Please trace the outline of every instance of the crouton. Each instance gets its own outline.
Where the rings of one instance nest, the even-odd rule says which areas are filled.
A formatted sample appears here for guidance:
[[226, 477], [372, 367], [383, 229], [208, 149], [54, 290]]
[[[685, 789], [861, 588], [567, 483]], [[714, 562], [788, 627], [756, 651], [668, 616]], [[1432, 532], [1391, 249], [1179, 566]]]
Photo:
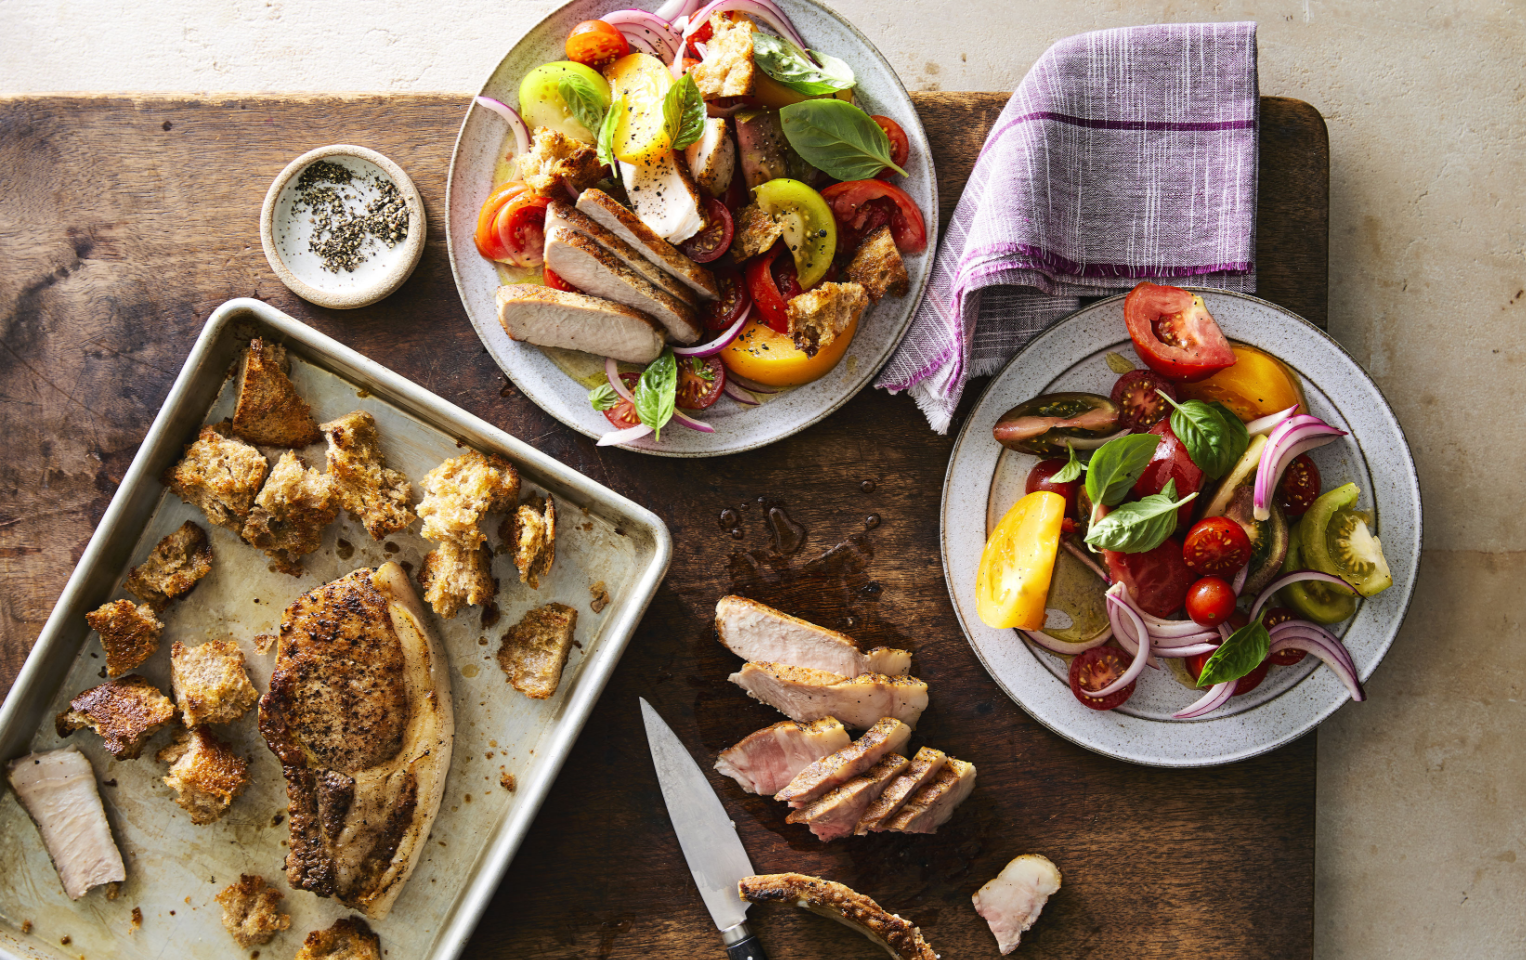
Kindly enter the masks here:
[[539, 127], [535, 131], [530, 150], [519, 159], [520, 178], [538, 196], [560, 195], [560, 185], [564, 182], [577, 193], [594, 185], [604, 176], [605, 166], [598, 160], [596, 147], [570, 138], [559, 132], [546, 127]]
[[213, 556], [205, 529], [188, 520], [181, 527], [161, 540], [142, 564], [131, 569], [124, 587], [157, 612], [162, 612], [174, 598], [188, 594], [211, 569]]
[[465, 547], [454, 541], [443, 541], [439, 547], [424, 556], [418, 576], [420, 584], [425, 590], [424, 598], [439, 617], [452, 619], [464, 605], [481, 606], [490, 601], [497, 592], [490, 570], [491, 554], [486, 546]]
[[753, 34], [756, 28], [753, 22], [745, 16], [716, 13], [709, 19], [714, 35], [706, 45], [706, 53], [702, 61], [689, 71], [703, 98], [749, 96], [753, 93], [755, 70], [753, 51]]
[[283, 896], [280, 891], [268, 885], [262, 876], [243, 874], [238, 881], [217, 894], [215, 898], [223, 910], [222, 923], [237, 944], [246, 948], [267, 943], [279, 932], [290, 929], [291, 917], [280, 912], [278, 905]]
[[192, 731], [176, 730], [174, 741], [156, 754], [156, 759], [170, 765], [169, 774], [162, 779], [177, 792], [176, 802], [191, 814], [192, 824], [203, 825], [212, 823], [221, 818], [233, 801], [249, 785], [248, 764], [227, 745], [203, 726]]
[[378, 937], [363, 919], [353, 916], [340, 919], [327, 929], [310, 932], [293, 960], [381, 960], [382, 956]]
[[452, 541], [462, 547], [473, 547], [487, 540], [478, 525], [486, 514], [506, 510], [519, 498], [519, 477], [513, 465], [496, 456], [487, 456], [470, 449], [466, 454], [448, 459], [427, 474], [421, 482], [424, 494], [416, 513], [423, 521], [421, 536], [437, 542]]
[[827, 282], [794, 297], [788, 303], [788, 334], [799, 348], [809, 356], [830, 345], [858, 319], [868, 305], [869, 299], [863, 286], [855, 282], [837, 283]]
[[286, 451], [271, 471], [255, 502], [243, 532], [244, 539], [252, 545], [265, 551], [273, 560], [277, 569], [294, 576], [301, 576], [300, 558], [317, 550], [321, 544], [324, 529], [337, 518], [339, 508], [338, 497], [334, 494], [332, 478], [306, 466], [303, 460], [291, 451]]
[[136, 605], [128, 600], [123, 599], [109, 602], [84, 616], [90, 627], [98, 632], [106, 657], [107, 674], [113, 678], [127, 673], [145, 662], [157, 649], [164, 624], [157, 619], [152, 608], [148, 604]]
[[214, 425], [204, 426], [195, 441], [186, 447], [183, 458], [165, 472], [161, 480], [182, 500], [203, 510], [210, 522], [238, 533], [242, 531], [269, 466], [265, 458], [256, 448], [229, 436], [229, 420]]
[[286, 373], [287, 361], [285, 348], [278, 344], [266, 344], [261, 338], [254, 338], [241, 361], [239, 380], [239, 395], [232, 422], [233, 434], [247, 441], [268, 446], [297, 447], [319, 442], [321, 435], [308, 403], [301, 398]]
[[75, 730], [87, 727], [102, 737], [106, 750], [119, 760], [137, 759], [146, 741], [161, 728], [175, 719], [175, 706], [151, 681], [139, 675], [130, 675], [83, 691], [70, 702], [70, 709], [57, 715], [55, 725], [58, 736], [68, 736]]
[[171, 647], [171, 667], [173, 691], [186, 726], [193, 727], [209, 723], [227, 723], [238, 719], [258, 700], [258, 694], [246, 674], [244, 655], [236, 642], [230, 639], [220, 639], [207, 642], [195, 647], [188, 647], [177, 641]]
[[548, 699], [556, 690], [573, 641], [578, 611], [557, 602], [530, 611], [504, 634], [497, 656], [500, 665], [516, 690], [533, 699]]
[[897, 297], [905, 296], [909, 289], [909, 277], [903, 261], [896, 247], [890, 228], [882, 225], [860, 245], [846, 271], [847, 279], [863, 286], [871, 301], [876, 302], [886, 295]]
[[373, 538], [378, 541], [409, 526], [416, 518], [410, 507], [411, 486], [404, 474], [386, 467], [375, 420], [368, 412], [356, 411], [320, 426], [328, 439], [327, 468], [341, 507], [355, 520], [362, 523]]
[[750, 204], [738, 211], [731, 251], [734, 258], [738, 263], [769, 250], [784, 234], [784, 227], [771, 214], [764, 212], [758, 204]]
[[520, 504], [512, 514], [504, 518], [499, 531], [500, 539], [505, 549], [512, 549], [514, 563], [523, 582], [538, 590], [540, 577], [547, 576], [555, 560], [556, 513], [554, 499], [549, 494], [543, 498], [531, 498]]

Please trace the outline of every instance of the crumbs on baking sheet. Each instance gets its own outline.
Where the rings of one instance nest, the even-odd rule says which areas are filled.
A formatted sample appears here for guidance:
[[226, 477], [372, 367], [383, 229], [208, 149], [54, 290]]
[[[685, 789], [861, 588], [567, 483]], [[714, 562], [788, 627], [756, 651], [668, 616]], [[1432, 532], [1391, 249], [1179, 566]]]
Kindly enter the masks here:
[[509, 792], [514, 793], [517, 787], [517, 783], [515, 778], [512, 773], [507, 772], [506, 767], [500, 767], [501, 774], [499, 782], [502, 787]]
[[277, 827], [281, 825], [285, 818], [285, 812], [278, 812], [273, 815], [271, 822], [271, 827]]
[[277, 636], [269, 634], [259, 634], [254, 637], [253, 641], [256, 649], [259, 654], [264, 655], [268, 654], [277, 642]]
[[590, 586], [590, 593], [593, 598], [590, 605], [591, 609], [597, 614], [602, 612], [611, 602], [606, 583], [601, 580]]
[[131, 915], [131, 929], [135, 931], [141, 928], [143, 924], [143, 915], [140, 907], [135, 906], [132, 910]]

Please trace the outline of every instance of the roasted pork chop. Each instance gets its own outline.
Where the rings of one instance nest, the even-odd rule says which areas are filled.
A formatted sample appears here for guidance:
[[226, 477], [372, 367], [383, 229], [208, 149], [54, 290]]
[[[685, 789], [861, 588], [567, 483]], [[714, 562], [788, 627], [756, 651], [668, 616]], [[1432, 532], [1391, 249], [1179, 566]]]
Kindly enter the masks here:
[[290, 885], [336, 899], [378, 920], [387, 914], [420, 857], [442, 795], [453, 743], [453, 716], [447, 662], [442, 648], [426, 627], [422, 607], [398, 564], [386, 563], [376, 570], [362, 569], [309, 592], [287, 608], [283, 618], [274, 673], [259, 707], [259, 728], [281, 763], [288, 785], [291, 849], [285, 861]]
[[892, 717], [885, 717], [878, 721], [857, 741], [817, 761], [804, 769], [774, 798], [798, 808], [806, 805], [867, 770], [883, 757], [901, 750], [909, 740], [912, 730], [906, 724]]
[[927, 684], [913, 677], [866, 674], [851, 678], [823, 671], [772, 663], [748, 663], [728, 678], [753, 697], [776, 708], [792, 719], [804, 722], [834, 716], [852, 729], [867, 729], [882, 717], [894, 717], [913, 727], [928, 704]]
[[745, 792], [770, 796], [783, 789], [799, 772], [812, 763], [848, 745], [852, 741], [843, 726], [836, 718], [828, 717], [809, 723], [787, 720], [755, 732], [733, 746], [721, 752], [715, 764], [717, 771], [736, 780]]
[[96, 785], [96, 779], [90, 761], [73, 745], [61, 749], [19, 757], [7, 766], [8, 778], [17, 798], [37, 826], [67, 895], [76, 901], [95, 886], [125, 881], [125, 865], [114, 841]]
[[896, 832], [913, 833], [933, 833], [952, 816], [954, 809], [968, 797], [975, 785], [976, 770], [973, 764], [948, 756], [943, 767], [930, 783], [913, 794], [901, 811], [887, 822], [886, 829]]
[[879, 646], [866, 652], [849, 636], [816, 625], [750, 599], [738, 596], [725, 596], [716, 605], [715, 628], [720, 642], [734, 653], [749, 661], [774, 663], [813, 669], [850, 677], [873, 673], [895, 676], [909, 674], [912, 656], [907, 651]]
[[787, 822], [808, 824], [813, 834], [820, 840], [827, 842], [851, 835], [866, 808], [908, 767], [909, 761], [899, 754], [891, 753], [879, 760], [863, 774], [849, 780], [804, 808], [793, 811], [787, 818]]
[[918, 750], [905, 770], [885, 787], [883, 792], [870, 804], [861, 817], [854, 831], [855, 835], [865, 835], [870, 832], [880, 832], [887, 829], [887, 822], [899, 812], [916, 792], [929, 783], [943, 768], [947, 760], [946, 755], [941, 751], [925, 746]]

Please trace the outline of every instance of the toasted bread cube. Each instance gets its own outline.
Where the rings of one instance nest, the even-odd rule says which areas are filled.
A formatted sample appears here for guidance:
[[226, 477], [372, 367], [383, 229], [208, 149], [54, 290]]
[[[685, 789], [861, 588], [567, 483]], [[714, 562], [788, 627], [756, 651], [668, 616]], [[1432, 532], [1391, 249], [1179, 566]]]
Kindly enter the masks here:
[[454, 541], [444, 541], [438, 548], [426, 554], [422, 562], [418, 578], [425, 591], [424, 597], [438, 616], [448, 619], [455, 617], [464, 605], [481, 606], [492, 600], [497, 590], [490, 571], [491, 554], [486, 546], [465, 547]]
[[212, 823], [221, 818], [233, 801], [249, 784], [248, 763], [204, 726], [190, 731], [176, 730], [174, 741], [156, 754], [156, 760], [170, 764], [169, 774], [162, 779], [177, 792], [176, 802], [190, 813], [193, 824], [204, 825]]
[[574, 608], [558, 603], [552, 603], [530, 611], [504, 634], [497, 658], [509, 681], [518, 691], [533, 699], [547, 699], [556, 691], [573, 642], [577, 613]]
[[909, 276], [888, 226], [881, 226], [860, 245], [846, 271], [847, 279], [863, 286], [871, 301], [877, 301], [887, 295], [897, 297], [903, 296], [909, 291]]
[[542, 498], [531, 498], [520, 504], [515, 511], [504, 519], [499, 532], [504, 548], [512, 550], [514, 563], [522, 581], [538, 591], [540, 578], [549, 574], [555, 559], [556, 513], [554, 500], [549, 494]]
[[278, 932], [290, 929], [291, 917], [280, 912], [278, 905], [283, 896], [281, 892], [267, 884], [263, 877], [244, 873], [238, 882], [227, 887], [214, 897], [223, 909], [222, 924], [239, 946], [247, 948], [268, 943]]
[[427, 474], [420, 484], [425, 492], [416, 512], [423, 521], [421, 536], [437, 542], [451, 541], [463, 547], [473, 547], [487, 540], [478, 525], [486, 514], [506, 510], [517, 501], [519, 493], [519, 477], [513, 465], [496, 456], [486, 456], [476, 450], [448, 459]]
[[744, 207], [738, 212], [731, 252], [738, 263], [767, 251], [784, 235], [784, 226], [772, 215], [764, 211], [755, 202]]
[[131, 569], [124, 587], [157, 612], [163, 611], [173, 599], [188, 594], [211, 569], [213, 557], [206, 531], [192, 521], [186, 521], [181, 527], [161, 540], [142, 564]]
[[229, 436], [229, 421], [224, 421], [215, 425], [204, 426], [195, 441], [186, 447], [183, 458], [165, 472], [161, 480], [182, 500], [203, 510], [210, 522], [238, 533], [242, 531], [269, 466], [267, 460], [256, 448]]
[[706, 45], [706, 54], [702, 61], [689, 71], [703, 97], [707, 99], [718, 97], [749, 96], [753, 93], [755, 70], [753, 51], [753, 34], [757, 28], [747, 16], [716, 13], [709, 19], [714, 35]]
[[353, 916], [339, 919], [329, 928], [309, 933], [293, 960], [381, 960], [382, 956], [378, 937], [363, 919]]
[[791, 299], [787, 306], [788, 332], [799, 349], [811, 356], [832, 343], [858, 319], [870, 302], [864, 287], [855, 282], [837, 283], [826, 282]]
[[368, 412], [356, 411], [320, 426], [328, 439], [327, 468], [341, 506], [353, 519], [363, 524], [372, 537], [378, 541], [409, 526], [416, 518], [410, 507], [411, 486], [404, 474], [386, 467], [375, 420]]
[[300, 397], [287, 375], [287, 358], [284, 346], [254, 338], [242, 359], [239, 377], [239, 395], [231, 426], [235, 435], [252, 443], [270, 446], [297, 447], [319, 442], [321, 435], [308, 403]]
[[156, 688], [151, 681], [139, 675], [129, 675], [83, 691], [71, 701], [69, 710], [59, 714], [54, 722], [59, 736], [67, 736], [75, 730], [87, 727], [102, 737], [106, 750], [119, 760], [136, 759], [141, 753], [144, 744], [156, 731], [175, 719], [176, 710], [173, 702]]
[[519, 159], [520, 179], [528, 185], [535, 194], [542, 196], [560, 195], [559, 186], [565, 182], [576, 194], [596, 184], [604, 176], [605, 165], [599, 161], [596, 148], [546, 127], [540, 127], [535, 130], [530, 150]]
[[324, 529], [338, 517], [339, 505], [331, 476], [310, 468], [293, 452], [287, 451], [282, 456], [261, 489], [242, 535], [248, 543], [265, 551], [274, 561], [276, 568], [294, 576], [301, 576], [300, 558], [317, 550], [321, 544]]
[[207, 642], [195, 647], [188, 647], [177, 641], [171, 647], [171, 669], [174, 694], [186, 725], [193, 728], [208, 723], [227, 723], [238, 719], [258, 700], [258, 693], [247, 677], [244, 655], [236, 642], [230, 639], [220, 639]]
[[153, 609], [147, 604], [135, 605], [129, 600], [122, 599], [109, 602], [85, 615], [89, 626], [98, 632], [106, 656], [107, 674], [112, 677], [118, 677], [136, 668], [148, 659], [158, 647], [164, 624], [157, 619]]

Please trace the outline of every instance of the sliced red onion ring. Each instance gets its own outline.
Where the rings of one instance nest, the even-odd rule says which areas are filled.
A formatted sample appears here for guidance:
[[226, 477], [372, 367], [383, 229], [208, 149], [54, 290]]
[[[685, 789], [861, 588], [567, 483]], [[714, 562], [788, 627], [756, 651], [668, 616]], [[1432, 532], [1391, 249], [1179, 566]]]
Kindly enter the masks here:
[[1292, 407], [1251, 421], [1246, 424], [1247, 433], [1251, 436], [1269, 434], [1274, 427], [1296, 414], [1301, 405], [1295, 403]]
[[1163, 655], [1165, 650], [1183, 648], [1217, 641], [1220, 637], [1219, 632], [1212, 630], [1203, 630], [1202, 632], [1178, 637], [1163, 637], [1151, 630], [1152, 647], [1159, 653]]
[[604, 434], [597, 442], [596, 446], [607, 446], [624, 444], [639, 439], [652, 433], [652, 429], [644, 423], [636, 426]]
[[1174, 719], [1184, 720], [1197, 718], [1211, 712], [1224, 704], [1232, 697], [1238, 682], [1237, 680], [1213, 685], [1202, 698], [1183, 710], [1173, 715]]
[[516, 144], [516, 155], [524, 154], [529, 151], [529, 132], [527, 126], [518, 112], [507, 105], [497, 100], [483, 96], [474, 97], [476, 103], [504, 118], [508, 123], [514, 135]]
[[1183, 659], [1211, 652], [1217, 649], [1217, 644], [1209, 643], [1195, 643], [1190, 645], [1177, 647], [1165, 648], [1158, 646], [1152, 648], [1152, 654], [1161, 658], [1176, 659]]
[[1104, 644], [1114, 634], [1110, 627], [1096, 637], [1088, 641], [1074, 642], [1060, 640], [1040, 631], [1030, 631], [1024, 630], [1018, 631], [1032, 642], [1048, 651], [1065, 656], [1074, 656]]
[[1231, 584], [1232, 591], [1238, 599], [1242, 592], [1248, 577], [1249, 567], [1248, 561], [1239, 571], [1235, 576]]
[[805, 42], [782, 9], [769, 0], [714, 0], [693, 15], [683, 34], [685, 39], [697, 32], [717, 12], [743, 12], [764, 20], [779, 34], [809, 56]]
[[780, 392], [779, 389], [763, 385], [738, 375], [732, 374], [728, 379], [736, 382], [751, 393], [767, 395], [771, 395]]
[[[1137, 656], [1139, 648], [1135, 624], [1143, 625], [1139, 619], [1137, 609], [1127, 602], [1128, 596], [1126, 585], [1116, 582], [1104, 595], [1109, 601], [1105, 606], [1114, 637], [1122, 648], [1132, 656]], [[1111, 601], [1115, 598], [1124, 601], [1123, 605], [1136, 614], [1133, 622], [1126, 620], [1118, 608]], [[1149, 663], [1152, 668], [1159, 669], [1159, 662], [1151, 653]], [[1144, 631], [1144, 636], [1148, 639], [1147, 627]]]
[[1257, 468], [1253, 492], [1253, 517], [1259, 521], [1269, 520], [1273, 493], [1286, 468], [1298, 456], [1347, 434], [1312, 415], [1298, 415], [1290, 417], [1274, 427], [1268, 437]]
[[728, 378], [727, 382], [723, 385], [723, 393], [735, 401], [742, 404], [750, 406], [755, 406], [760, 405], [760, 401], [749, 394], [743, 389], [735, 385]]
[[1226, 622], [1218, 625], [1217, 629], [1220, 636], [1223, 641], [1227, 641], [1233, 634], [1233, 628]]
[[1087, 695], [1099, 698], [1108, 696], [1123, 689], [1136, 680], [1150, 660], [1150, 639], [1143, 623], [1133, 609], [1119, 599], [1115, 594], [1108, 593], [1109, 604], [1130, 618], [1139, 638], [1136, 654], [1131, 664], [1121, 676], [1112, 683], [1097, 691], [1083, 690]]
[[699, 432], [708, 433], [714, 433], [716, 428], [704, 422], [688, 416], [681, 411], [675, 408], [673, 415], [673, 420]]
[[1349, 585], [1339, 577], [1312, 570], [1300, 570], [1281, 576], [1266, 587], [1257, 597], [1252, 606], [1249, 616], [1253, 622], [1268, 601], [1282, 588], [1294, 583], [1304, 581], [1320, 581], [1339, 585], [1351, 589]]
[[671, 23], [681, 18], [691, 15], [696, 9], [702, 5], [703, 0], [669, 0], [655, 12], [655, 16]]
[[600, 19], [616, 27], [632, 45], [665, 61], [670, 60], [675, 52], [682, 49], [682, 39], [666, 19], [649, 12], [637, 9], [622, 9], [603, 15]]
[[753, 304], [749, 304], [730, 328], [718, 338], [707, 343], [691, 347], [675, 347], [673, 352], [679, 356], [692, 356], [702, 358], [708, 358], [719, 353], [734, 341], [750, 315]]
[[1273, 641], [1286, 637], [1300, 637], [1324, 642], [1339, 654], [1350, 669], [1355, 670], [1355, 663], [1348, 650], [1339, 639], [1319, 625], [1307, 620], [1294, 620], [1280, 623], [1270, 631], [1270, 636]]
[[613, 358], [606, 358], [605, 370], [608, 382], [617, 395], [622, 399], [634, 405], [633, 395], [627, 390], [621, 378], [617, 363]]
[[1346, 687], [1353, 701], [1360, 702], [1366, 699], [1365, 692], [1354, 666], [1343, 659], [1337, 650], [1344, 651], [1344, 647], [1338, 643], [1334, 644], [1335, 649], [1324, 640], [1301, 636], [1282, 635], [1272, 641], [1269, 649], [1270, 653], [1276, 653], [1286, 649], [1300, 650], [1320, 658], [1337, 676]]

